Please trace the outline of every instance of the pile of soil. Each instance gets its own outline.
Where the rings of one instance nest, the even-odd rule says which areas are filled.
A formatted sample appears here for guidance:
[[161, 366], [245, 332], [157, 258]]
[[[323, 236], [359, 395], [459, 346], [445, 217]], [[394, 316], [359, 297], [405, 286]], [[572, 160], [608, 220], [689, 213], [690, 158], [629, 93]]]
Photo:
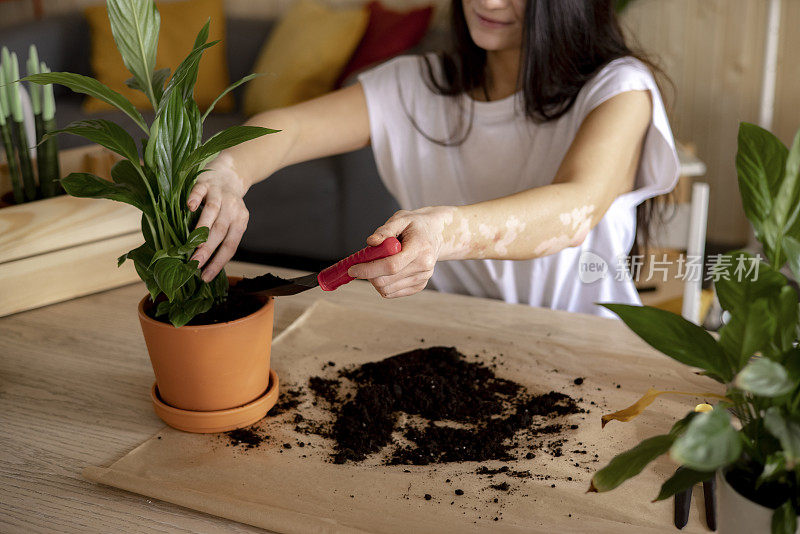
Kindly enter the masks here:
[[[319, 404], [329, 410], [333, 420], [329, 426], [315, 427], [316, 432], [334, 440], [333, 463], [358, 462], [379, 451], [387, 465], [426, 465], [435, 463], [516, 459], [517, 455], [525, 458], [527, 451], [520, 451], [523, 441], [530, 448], [537, 437], [562, 431], [562, 425], [553, 419], [582, 411], [573, 398], [558, 392], [534, 394], [518, 383], [496, 376], [493, 368], [478, 361], [471, 361], [453, 347], [433, 347], [406, 352], [380, 361], [339, 370], [336, 378], [312, 377], [308, 383]], [[412, 416], [406, 424], [400, 426], [401, 414]]]
[[245, 293], [252, 293], [252, 292], [268, 290], [278, 286], [287, 284], [290, 281], [269, 273], [263, 275], [251, 278], [243, 278], [230, 288], [230, 294]]

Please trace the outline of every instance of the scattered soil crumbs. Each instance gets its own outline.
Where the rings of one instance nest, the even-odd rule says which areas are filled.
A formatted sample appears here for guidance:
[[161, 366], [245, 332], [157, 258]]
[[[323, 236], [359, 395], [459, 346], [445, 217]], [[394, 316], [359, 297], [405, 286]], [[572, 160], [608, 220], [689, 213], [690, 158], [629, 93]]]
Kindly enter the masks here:
[[282, 392], [278, 401], [268, 414], [271, 416], [275, 416], [294, 409], [302, 402], [303, 390], [298, 387], [294, 387]]
[[[386, 465], [426, 465], [435, 463], [516, 459], [519, 441], [532, 442], [536, 437], [561, 431], [563, 426], [552, 419], [582, 411], [571, 397], [558, 391], [532, 395], [521, 384], [495, 376], [494, 369], [476, 361], [470, 361], [453, 347], [433, 347], [411, 351], [378, 361], [338, 371], [339, 379], [311, 377], [309, 387], [319, 399], [324, 399], [333, 416], [333, 424], [322, 432], [334, 441], [333, 463], [358, 462], [380, 451]], [[402, 413], [412, 416], [404, 426], [399, 424]], [[341, 392], [347, 384], [355, 392], [349, 397]], [[395, 440], [392, 435], [399, 432], [403, 440]]]
[[225, 434], [230, 441], [228, 445], [238, 446], [242, 446], [247, 449], [251, 449], [256, 447], [269, 438], [269, 436], [257, 433], [251, 428], [243, 428], [227, 432]]
[[501, 491], [509, 491], [509, 490], [511, 486], [506, 482], [503, 482], [499, 484], [493, 484], [489, 486], [492, 488]]

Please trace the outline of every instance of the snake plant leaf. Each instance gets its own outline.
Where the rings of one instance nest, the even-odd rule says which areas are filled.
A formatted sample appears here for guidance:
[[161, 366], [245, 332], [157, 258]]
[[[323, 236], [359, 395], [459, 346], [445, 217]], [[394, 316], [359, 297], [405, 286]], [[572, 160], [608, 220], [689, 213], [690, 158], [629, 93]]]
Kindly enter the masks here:
[[592, 479], [588, 492], [602, 492], [609, 491], [617, 487], [625, 481], [639, 474], [646, 465], [668, 451], [676, 438], [668, 434], [651, 437], [643, 441], [631, 449], [618, 455], [611, 460], [608, 465], [596, 473]]
[[786, 370], [782, 365], [767, 358], [757, 358], [747, 364], [736, 376], [734, 383], [737, 387], [749, 393], [764, 397], [777, 397], [786, 394], [793, 390], [796, 384], [789, 376]]
[[188, 280], [192, 278], [198, 269], [198, 264], [197, 260], [186, 263], [181, 259], [170, 257], [166, 257], [158, 260], [153, 266], [152, 270], [155, 280], [170, 302], [174, 300], [177, 292]]
[[281, 130], [275, 130], [267, 128], [245, 125], [240, 126], [234, 126], [220, 132], [201, 145], [194, 151], [189, 156], [184, 162], [180, 172], [187, 172], [191, 171], [193, 167], [199, 166], [225, 149], [262, 136], [279, 132]]
[[217, 103], [226, 95], [241, 85], [250, 81], [255, 78], [263, 75], [263, 73], [252, 73], [240, 79], [229, 86], [221, 93], [216, 97], [207, 110], [203, 113], [202, 118], [203, 123], [207, 117], [211, 112], [214, 108]]
[[601, 304], [619, 316], [627, 326], [652, 347], [666, 355], [682, 363], [703, 369], [727, 382], [733, 378], [732, 365], [726, 353], [711, 335], [702, 328], [675, 314], [652, 307], [620, 304]]
[[774, 511], [771, 521], [771, 534], [795, 534], [797, 527], [797, 514], [792, 504], [792, 499], [789, 499]]
[[782, 447], [787, 462], [793, 465], [797, 463], [800, 458], [800, 422], [797, 418], [788, 416], [781, 411], [777, 406], [771, 406], [766, 411], [764, 417], [764, 426], [772, 435], [778, 439]]
[[683, 467], [680, 468], [666, 481], [662, 485], [658, 495], [652, 502], [661, 501], [692, 487], [697, 484], [710, 479], [715, 476], [715, 471], [700, 471]]
[[133, 162], [139, 162], [139, 157], [135, 141], [128, 132], [114, 122], [101, 119], [75, 121], [64, 128], [50, 132], [45, 136], [45, 140], [60, 133], [70, 134], [83, 137], [95, 143], [103, 146], [117, 153]]
[[54, 72], [48, 73], [44, 72], [22, 78], [26, 81], [43, 85], [56, 83], [65, 86], [73, 91], [91, 96], [107, 103], [117, 108], [131, 118], [145, 133], [149, 132], [147, 125], [138, 110], [123, 96], [95, 79], [77, 74], [64, 72]]
[[740, 457], [742, 449], [742, 438], [735, 428], [731, 425], [730, 416], [724, 408], [717, 406], [714, 410], [698, 414], [687, 426], [683, 434], [677, 438], [670, 449], [670, 454], [675, 461], [690, 468], [702, 471], [713, 471], [719, 468], [730, 464]]
[[128, 184], [114, 183], [91, 174], [87, 173], [71, 173], [60, 181], [67, 193], [75, 197], [92, 198], [105, 198], [129, 204], [146, 213], [149, 208], [148, 202], [144, 199], [132, 188]]
[[155, 70], [157, 49], [160, 26], [160, 16], [154, 2], [150, 0], [107, 0], [107, 10], [113, 36], [124, 63], [155, 108], [158, 104], [154, 90], [153, 75]]

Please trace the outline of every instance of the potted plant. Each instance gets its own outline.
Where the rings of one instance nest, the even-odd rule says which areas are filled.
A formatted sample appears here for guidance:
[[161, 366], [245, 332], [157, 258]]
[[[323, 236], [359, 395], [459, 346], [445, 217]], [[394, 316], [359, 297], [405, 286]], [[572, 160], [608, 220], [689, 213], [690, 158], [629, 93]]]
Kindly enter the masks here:
[[[663, 435], [654, 436], [618, 456], [594, 475], [590, 491], [608, 491], [640, 472], [650, 462], [665, 453], [683, 467], [663, 484], [655, 500], [662, 500], [718, 475], [719, 485], [719, 523], [722, 532], [752, 532], [795, 533], [800, 506], [800, 348], [798, 344], [798, 294], [781, 271], [786, 262], [797, 280], [800, 272], [800, 130], [795, 137], [790, 151], [773, 134], [752, 124], [741, 123], [738, 136], [737, 171], [744, 209], [764, 250], [765, 261], [740, 250], [724, 255], [714, 269], [715, 287], [721, 306], [730, 315], [717, 340], [702, 328], [677, 315], [650, 307], [607, 304], [639, 337], [664, 354], [692, 367], [726, 387], [725, 397], [709, 412], [688, 414]], [[628, 420], [655, 398], [652, 391], [633, 407], [604, 417], [604, 422], [611, 419]]]
[[152, 394], [157, 413], [169, 424], [185, 430], [206, 432], [227, 430], [249, 424], [263, 417], [277, 396], [277, 376], [270, 376], [269, 361], [273, 313], [273, 300], [231, 302], [228, 298], [229, 280], [223, 271], [209, 284], [201, 279], [197, 261], [188, 261], [195, 248], [208, 238], [208, 227], [194, 228], [198, 213], [190, 211], [185, 201], [200, 172], [221, 150], [276, 131], [254, 126], [233, 126], [203, 141], [203, 122], [221, 97], [256, 75], [250, 74], [228, 87], [202, 114], [192, 96], [203, 51], [217, 43], [207, 42], [210, 20], [200, 31], [190, 52], [170, 76], [169, 69], [155, 69], [160, 17], [153, 0], [108, 0], [107, 9], [113, 35], [125, 65], [132, 75], [126, 84], [145, 93], [156, 113], [150, 125], [126, 98], [92, 78], [65, 72], [31, 74], [23, 80], [39, 84], [57, 83], [112, 104], [146, 133], [140, 153], [132, 137], [116, 123], [100, 119], [79, 121], [46, 136], [62, 133], [80, 135], [119, 154], [123, 158], [111, 168], [112, 182], [87, 173], [71, 173], [60, 181], [66, 192], [76, 197], [105, 198], [132, 205], [142, 212], [141, 225], [145, 243], [118, 258], [119, 265], [130, 259], [149, 292], [139, 304], [139, 317], [156, 378]]

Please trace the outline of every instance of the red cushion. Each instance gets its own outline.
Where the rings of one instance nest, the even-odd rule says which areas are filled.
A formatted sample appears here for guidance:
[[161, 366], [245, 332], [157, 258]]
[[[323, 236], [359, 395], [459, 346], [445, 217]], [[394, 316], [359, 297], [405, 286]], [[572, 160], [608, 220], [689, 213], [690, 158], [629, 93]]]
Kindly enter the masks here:
[[377, 1], [372, 1], [368, 6], [370, 13], [368, 25], [362, 40], [339, 78], [338, 86], [351, 75], [373, 65], [395, 56], [413, 47], [421, 41], [427, 31], [433, 11], [431, 6], [404, 12], [397, 12], [385, 8]]

